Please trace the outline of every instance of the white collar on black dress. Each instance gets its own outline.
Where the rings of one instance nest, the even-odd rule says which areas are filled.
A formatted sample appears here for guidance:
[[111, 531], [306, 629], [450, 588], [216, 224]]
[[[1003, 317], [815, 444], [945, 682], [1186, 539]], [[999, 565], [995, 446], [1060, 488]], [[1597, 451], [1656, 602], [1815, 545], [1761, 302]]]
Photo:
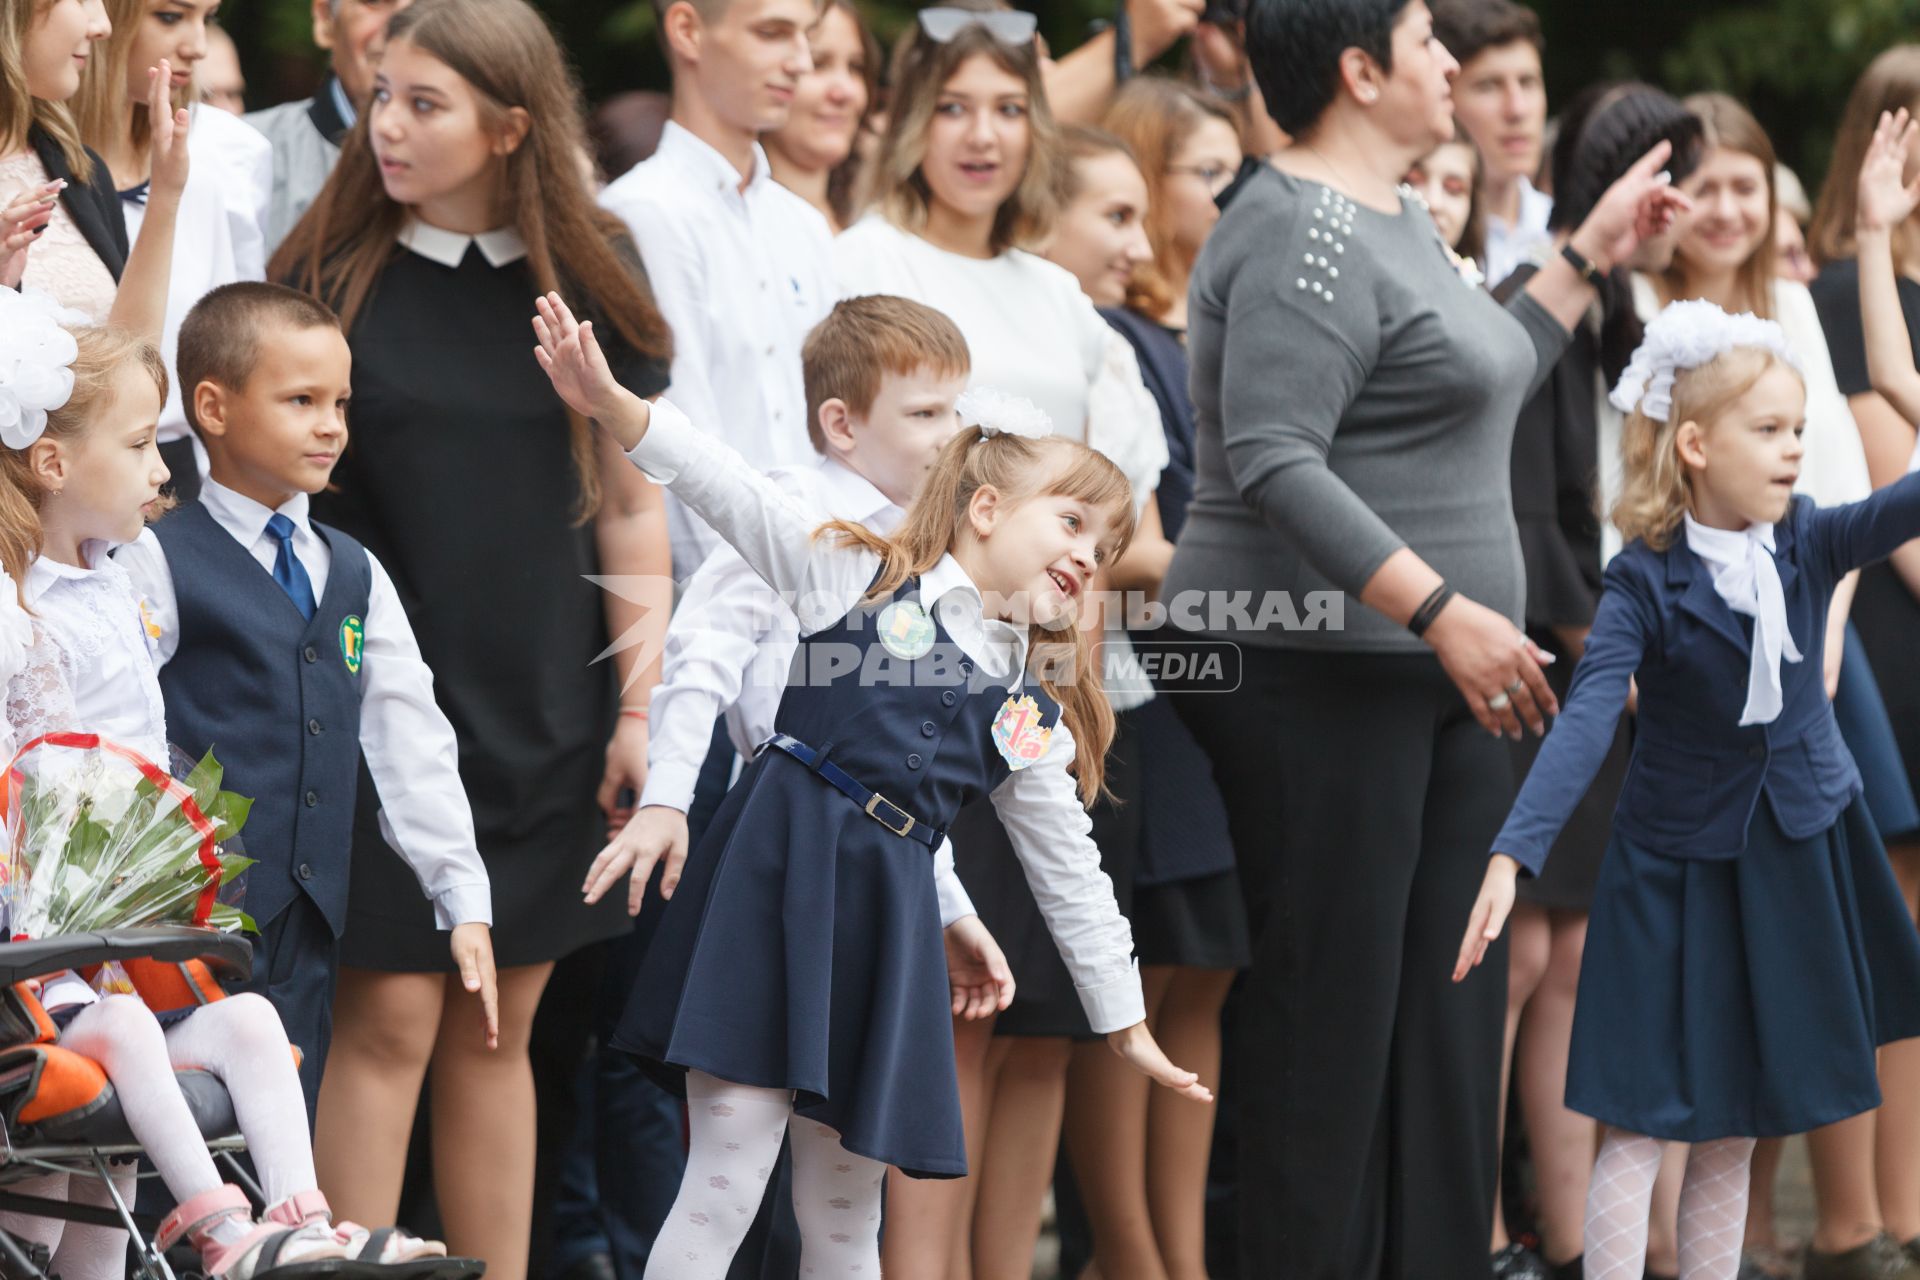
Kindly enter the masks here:
[[415, 217], [408, 220], [398, 235], [399, 243], [417, 254], [450, 268], [458, 268], [470, 245], [477, 244], [489, 265], [498, 268], [520, 260], [528, 255], [526, 245], [519, 235], [510, 228], [502, 228], [471, 236], [435, 227]]

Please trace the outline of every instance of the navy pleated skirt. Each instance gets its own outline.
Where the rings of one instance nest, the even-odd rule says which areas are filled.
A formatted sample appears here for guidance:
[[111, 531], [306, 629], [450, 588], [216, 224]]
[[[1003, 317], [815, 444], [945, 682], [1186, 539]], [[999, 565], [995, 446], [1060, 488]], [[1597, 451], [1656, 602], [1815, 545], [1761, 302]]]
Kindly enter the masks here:
[[918, 1176], [963, 1177], [966, 1161], [953, 1051], [947, 971], [929, 850], [895, 835], [783, 752], [764, 751], [728, 794], [665, 909], [614, 1041], [670, 1089], [683, 1090], [687, 1068], [738, 1084], [795, 1091], [795, 1114], [834, 1128], [846, 1149]]
[[1734, 860], [1682, 860], [1651, 853], [1616, 835], [1600, 867], [1578, 991], [1567, 1091], [1569, 1108], [1630, 1132], [1678, 1141], [1783, 1136], [1807, 1131], [1878, 1106], [1875, 1048], [1920, 1033], [1920, 942], [1864, 802], [1856, 800], [1829, 830], [1800, 841], [1785, 836], [1763, 798], [1753, 814], [1747, 850]]

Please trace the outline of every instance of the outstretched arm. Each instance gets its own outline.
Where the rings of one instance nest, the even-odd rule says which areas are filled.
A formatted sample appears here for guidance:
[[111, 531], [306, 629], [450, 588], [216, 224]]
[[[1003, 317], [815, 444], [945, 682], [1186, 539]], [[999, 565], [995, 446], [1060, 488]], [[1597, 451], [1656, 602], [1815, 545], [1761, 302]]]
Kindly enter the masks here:
[[533, 326], [540, 342], [534, 354], [561, 397], [574, 410], [596, 421], [650, 478], [666, 486], [728, 542], [766, 583], [778, 591], [795, 593], [795, 610], [804, 634], [843, 616], [872, 578], [877, 556], [813, 536], [816, 520], [782, 489], [710, 432], [697, 429], [678, 408], [663, 399], [655, 406], [624, 387], [612, 374], [590, 322], [580, 323], [557, 293], [538, 298]]
[[1903, 110], [1882, 115], [1859, 174], [1856, 225], [1857, 266], [1868, 369], [1872, 385], [1908, 422], [1920, 422], [1920, 370], [1916, 370], [1910, 336], [1900, 304], [1891, 247], [1892, 232], [1908, 218], [1920, 202], [1920, 179], [1907, 184], [1904, 171], [1920, 130], [1920, 125]]

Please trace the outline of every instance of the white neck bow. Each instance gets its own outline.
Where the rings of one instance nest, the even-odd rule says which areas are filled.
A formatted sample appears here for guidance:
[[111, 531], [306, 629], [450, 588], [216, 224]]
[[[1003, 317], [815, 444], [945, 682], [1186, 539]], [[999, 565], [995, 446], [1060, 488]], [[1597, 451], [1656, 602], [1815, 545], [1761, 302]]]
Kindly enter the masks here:
[[1687, 546], [1710, 569], [1716, 593], [1735, 611], [1756, 619], [1748, 679], [1748, 694], [1739, 725], [1772, 723], [1783, 707], [1780, 660], [1797, 663], [1803, 660], [1788, 628], [1782, 583], [1773, 554], [1775, 543], [1772, 524], [1756, 524], [1743, 531], [1718, 530], [1699, 524], [1690, 514], [1684, 517]]

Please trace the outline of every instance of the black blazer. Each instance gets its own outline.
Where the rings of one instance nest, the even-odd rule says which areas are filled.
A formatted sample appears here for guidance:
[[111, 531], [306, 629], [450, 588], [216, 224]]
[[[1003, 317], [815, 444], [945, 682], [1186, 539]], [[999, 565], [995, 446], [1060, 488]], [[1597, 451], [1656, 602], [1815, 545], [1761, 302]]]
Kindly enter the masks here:
[[120, 199], [105, 162], [89, 148], [87, 153], [93, 162], [93, 176], [90, 182], [76, 182], [60, 144], [36, 124], [30, 129], [29, 139], [51, 179], [66, 179], [69, 184], [60, 195], [68, 214], [117, 282], [123, 274], [129, 253], [129, 240]]

